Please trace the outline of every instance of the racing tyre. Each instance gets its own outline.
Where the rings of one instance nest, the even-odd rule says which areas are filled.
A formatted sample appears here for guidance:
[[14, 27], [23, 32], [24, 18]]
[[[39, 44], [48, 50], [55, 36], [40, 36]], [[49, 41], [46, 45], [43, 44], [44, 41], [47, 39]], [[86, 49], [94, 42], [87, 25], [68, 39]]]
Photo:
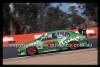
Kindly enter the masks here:
[[69, 49], [74, 50], [78, 49], [77, 44], [79, 43], [76, 41], [72, 41], [68, 44], [70, 44]]
[[37, 54], [37, 49], [35, 47], [31, 46], [32, 47], [28, 47], [26, 50], [27, 55], [33, 55]]

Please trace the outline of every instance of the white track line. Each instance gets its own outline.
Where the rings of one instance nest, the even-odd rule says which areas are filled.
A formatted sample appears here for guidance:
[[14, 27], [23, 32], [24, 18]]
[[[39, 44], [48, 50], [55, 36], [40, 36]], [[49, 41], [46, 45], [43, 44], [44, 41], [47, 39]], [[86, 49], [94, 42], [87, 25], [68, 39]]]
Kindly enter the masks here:
[[59, 54], [66, 53], [78, 52], [90, 50], [95, 50], [97, 48], [88, 48], [88, 49], [76, 50], [74, 51], [62, 52]]
[[[45, 54], [35, 55], [34, 57], [40, 56], [47, 55], [56, 54], [69, 53], [78, 52], [90, 50], [95, 50], [97, 48], [87, 48], [89, 49], [84, 49], [78, 50], [70, 51], [58, 52]], [[14, 58], [4, 59], [2, 60], [8, 60], [19, 59], [31, 57], [32, 57], [34, 56], [27, 56], [23, 57], [18, 57]]]
[[90, 50], [94, 50], [98, 48], [87, 48], [89, 49], [84, 49], [78, 50], [70, 51], [58, 52], [45, 54], [37, 55], [40, 56], [47, 55], [58, 54], [69, 53], [78, 52]]
[[31, 56], [26, 56], [24, 57], [18, 57], [14, 58], [4, 59], [2, 60], [8, 60], [19, 59], [30, 57]]

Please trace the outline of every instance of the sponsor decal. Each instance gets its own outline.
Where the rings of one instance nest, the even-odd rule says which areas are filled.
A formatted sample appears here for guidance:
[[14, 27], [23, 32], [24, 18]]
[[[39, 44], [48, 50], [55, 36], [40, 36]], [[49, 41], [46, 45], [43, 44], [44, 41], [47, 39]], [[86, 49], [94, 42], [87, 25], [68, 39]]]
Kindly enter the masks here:
[[42, 43], [39, 43], [39, 45], [37, 45], [37, 49], [43, 49], [43, 47]]
[[[94, 30], [86, 30], [86, 34], [89, 34], [94, 33]], [[77, 31], [74, 32], [79, 34], [79, 32]]]
[[82, 37], [81, 37], [77, 35], [77, 37], [76, 38], [72, 38], [66, 41], [65, 42], [66, 37], [62, 38], [59, 42], [58, 40], [60, 46], [61, 46], [70, 42], [71, 41], [78, 41], [78, 39], [81, 39], [85, 37], [86, 36]]
[[77, 31], [74, 32], [79, 34], [79, 32]]
[[86, 33], [89, 34], [94, 33], [94, 30], [86, 30]]
[[[34, 38], [37, 39], [43, 35], [44, 34], [40, 35], [35, 35]], [[46, 32], [45, 37], [47, 34]]]
[[3, 40], [3, 42], [12, 41], [14, 41], [13, 37], [4, 37]]
[[35, 35], [34, 38], [37, 39], [43, 35]]

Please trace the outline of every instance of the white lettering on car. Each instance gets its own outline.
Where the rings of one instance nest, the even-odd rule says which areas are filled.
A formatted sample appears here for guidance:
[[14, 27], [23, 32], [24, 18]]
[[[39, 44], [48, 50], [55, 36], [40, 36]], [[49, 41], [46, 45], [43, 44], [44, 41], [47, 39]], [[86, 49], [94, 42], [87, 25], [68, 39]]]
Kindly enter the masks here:
[[37, 45], [37, 49], [43, 49], [43, 47], [42, 43], [40, 43]]
[[85, 37], [86, 36], [82, 37], [77, 36], [76, 38], [72, 38], [69, 40], [65, 41], [66, 38], [62, 38], [59, 42], [58, 40], [60, 46], [62, 43], [62, 45], [66, 43], [69, 43], [71, 41], [78, 41], [78, 39], [81, 39]]

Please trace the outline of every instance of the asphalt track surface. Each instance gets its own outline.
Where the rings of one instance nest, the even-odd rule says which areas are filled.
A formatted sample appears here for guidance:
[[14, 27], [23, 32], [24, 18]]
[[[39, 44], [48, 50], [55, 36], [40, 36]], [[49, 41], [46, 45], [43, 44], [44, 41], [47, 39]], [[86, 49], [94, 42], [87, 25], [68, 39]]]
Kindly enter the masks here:
[[[3, 59], [15, 58], [19, 56], [17, 56], [18, 51], [16, 50], [19, 48], [13, 47], [3, 47]], [[93, 45], [92, 46], [92, 47], [89, 48], [93, 48], [97, 48], [98, 46], [98, 39], [96, 38], [90, 38], [92, 39], [88, 39], [88, 43]], [[66, 50], [69, 51], [74, 51], [72, 50]], [[84, 48], [84, 49], [88, 49], [88, 48]], [[49, 53], [45, 53], [43, 54], [47, 54]], [[63, 52], [65, 51], [60, 51]], [[80, 48], [79, 50], [81, 50]], [[50, 53], [51, 53], [51, 52], [50, 51]], [[54, 53], [54, 52], [53, 51], [53, 53]]]

